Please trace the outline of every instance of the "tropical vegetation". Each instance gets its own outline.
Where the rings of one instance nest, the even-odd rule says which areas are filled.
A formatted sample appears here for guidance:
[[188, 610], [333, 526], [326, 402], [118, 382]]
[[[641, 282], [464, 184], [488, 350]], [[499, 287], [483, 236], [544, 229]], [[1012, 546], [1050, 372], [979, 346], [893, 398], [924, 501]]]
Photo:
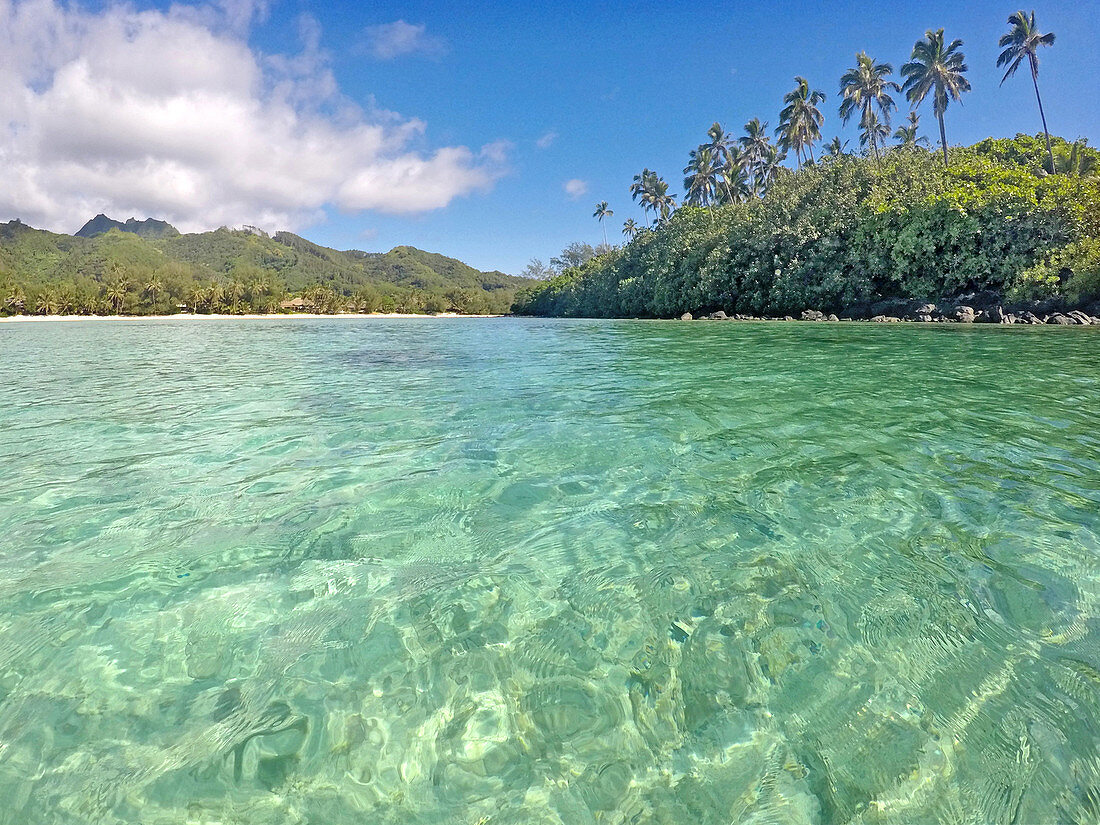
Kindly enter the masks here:
[[[533, 314], [655, 317], [715, 311], [781, 315], [811, 308], [838, 312], [853, 304], [891, 298], [944, 298], [974, 291], [994, 291], [1006, 300], [1075, 303], [1100, 300], [1100, 154], [1083, 139], [1069, 141], [1049, 135], [1038, 87], [1038, 48], [1054, 44], [1054, 34], [1040, 32], [1033, 12], [1011, 14], [997, 65], [1005, 70], [1002, 83], [1026, 60], [1030, 68], [1043, 125], [1042, 139], [1019, 133], [1014, 139], [988, 139], [968, 148], [950, 147], [946, 132], [946, 109], [971, 89], [961, 39], [947, 40], [943, 29], [927, 30], [893, 80], [894, 66], [862, 51], [840, 80], [838, 114], [843, 124], [858, 119], [860, 154], [849, 153], [847, 142], [836, 136], [815, 155], [814, 146], [822, 141], [826, 95], [801, 75], [785, 96], [773, 142], [765, 121], [752, 117], [735, 138], [714, 122], [683, 168], [684, 197], [679, 209], [662, 176], [647, 167], [635, 177], [628, 191], [642, 206], [642, 222], [631, 218], [623, 226], [624, 247], [601, 249], [570, 264], [538, 272], [544, 278], [518, 295], [514, 311]], [[938, 161], [921, 129], [918, 109], [929, 96], [939, 129]], [[905, 124], [890, 131], [899, 93], [911, 106]]]
[[287, 311], [336, 312], [459, 312], [477, 314], [507, 312], [517, 290], [529, 281], [499, 272], [481, 272], [454, 259], [409, 247], [398, 247], [386, 253], [335, 250], [320, 246], [292, 233], [280, 232], [271, 237], [254, 228], [181, 235], [173, 229], [145, 235], [118, 229], [122, 224], [103, 219], [100, 234], [70, 236], [34, 229], [18, 221], [0, 225], [0, 314], [158, 314], [182, 312], [243, 314]]
[[1043, 301], [1084, 304], [1100, 300], [1100, 176], [1094, 170], [1100, 151], [1052, 136], [1055, 157], [1090, 158], [1093, 171], [1046, 173], [1044, 138], [1021, 135], [1014, 139], [986, 140], [970, 147], [948, 149], [949, 164], [926, 150], [899, 147], [882, 151], [881, 156], [831, 155], [798, 171], [785, 170], [771, 181], [764, 196], [708, 208], [683, 206], [652, 229], [642, 229], [628, 244], [593, 256], [518, 294], [514, 311], [525, 314], [597, 317], [672, 317], [716, 311], [781, 317], [811, 308], [840, 314], [854, 306], [892, 298], [937, 299], [990, 290], [1010, 301]]

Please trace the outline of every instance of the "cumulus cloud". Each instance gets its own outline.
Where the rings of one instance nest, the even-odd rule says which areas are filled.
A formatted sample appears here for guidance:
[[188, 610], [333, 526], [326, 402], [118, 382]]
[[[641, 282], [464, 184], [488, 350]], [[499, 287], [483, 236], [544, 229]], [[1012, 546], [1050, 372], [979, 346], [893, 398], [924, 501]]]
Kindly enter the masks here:
[[547, 149], [555, 142], [559, 135], [556, 131], [549, 131], [535, 141], [537, 148], [542, 149]]
[[563, 184], [563, 188], [567, 195], [573, 200], [577, 200], [588, 192], [589, 186], [586, 181], [579, 179], [570, 179]]
[[395, 22], [366, 27], [365, 32], [367, 51], [376, 58], [382, 60], [390, 60], [403, 55], [413, 54], [439, 55], [446, 51], [445, 41], [441, 38], [427, 34], [426, 24], [410, 24], [401, 19]]
[[425, 149], [425, 123], [343, 98], [329, 68], [315, 20], [301, 19], [302, 51], [289, 56], [256, 53], [246, 43], [248, 25], [266, 14], [267, 0], [222, 0], [214, 5], [141, 11], [115, 4], [95, 13], [49, 0], [0, 0], [0, 166], [5, 172], [0, 193], [0, 215], [19, 216], [32, 225], [71, 232], [94, 213], [164, 217], [186, 231], [246, 223], [272, 228], [297, 228], [319, 219], [325, 207], [407, 214], [442, 208], [457, 197], [488, 189], [506, 169], [508, 146], [499, 142], [477, 149], [459, 146]]

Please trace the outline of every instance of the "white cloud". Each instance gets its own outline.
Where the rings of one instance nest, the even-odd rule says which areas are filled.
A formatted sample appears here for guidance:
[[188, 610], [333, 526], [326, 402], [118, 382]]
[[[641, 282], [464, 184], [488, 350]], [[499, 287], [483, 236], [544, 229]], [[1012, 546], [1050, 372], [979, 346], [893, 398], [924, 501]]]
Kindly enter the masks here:
[[369, 53], [379, 60], [390, 60], [406, 54], [415, 54], [438, 55], [447, 51], [444, 39], [427, 34], [426, 24], [410, 24], [401, 19], [392, 23], [370, 26], [365, 29], [366, 44]]
[[589, 186], [586, 181], [579, 179], [570, 179], [563, 184], [563, 188], [567, 195], [573, 200], [577, 200], [588, 192]]
[[547, 149], [555, 142], [559, 135], [556, 131], [549, 131], [535, 141], [536, 146], [540, 149]]
[[357, 106], [341, 95], [320, 44], [320, 27], [307, 16], [299, 25], [304, 48], [295, 55], [266, 55], [252, 51], [246, 43], [248, 24], [266, 14], [267, 0], [220, 0], [218, 5], [142, 11], [116, 4], [94, 13], [50, 0], [0, 0], [0, 167], [5, 171], [0, 193], [0, 218], [17, 216], [36, 226], [71, 232], [97, 211], [120, 217], [162, 217], [186, 231], [247, 223], [271, 229], [294, 229], [319, 219], [325, 207], [403, 214], [442, 208], [459, 196], [488, 189], [505, 170], [509, 145], [495, 142], [479, 150], [458, 146], [424, 149], [425, 123], [367, 105]]

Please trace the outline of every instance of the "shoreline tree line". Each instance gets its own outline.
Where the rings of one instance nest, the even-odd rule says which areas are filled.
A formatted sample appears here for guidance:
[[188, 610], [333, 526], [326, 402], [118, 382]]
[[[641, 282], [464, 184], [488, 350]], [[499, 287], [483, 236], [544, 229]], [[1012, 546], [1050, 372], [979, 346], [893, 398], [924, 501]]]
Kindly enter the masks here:
[[[962, 40], [947, 40], [943, 29], [927, 31], [893, 80], [894, 66], [859, 51], [855, 64], [840, 77], [838, 115], [845, 124], [858, 117], [860, 150], [852, 153], [838, 135], [822, 145], [826, 94], [800, 75], [784, 98], [778, 127], [769, 134], [768, 123], [752, 117], [736, 139], [715, 122], [684, 168], [682, 206], [664, 178], [647, 168], [634, 177], [628, 192], [642, 210], [642, 222], [629, 217], [623, 225], [624, 247], [601, 246], [575, 265], [528, 269], [528, 274], [550, 278], [519, 294], [514, 309], [517, 313], [616, 316], [658, 316], [719, 309], [758, 314], [825, 308], [840, 310], [844, 304], [881, 297], [940, 297], [969, 290], [995, 290], [1017, 300], [1086, 301], [1100, 299], [1095, 197], [1100, 154], [1081, 139], [1071, 142], [1049, 135], [1038, 84], [1039, 50], [1054, 45], [1056, 35], [1039, 31], [1034, 12], [1011, 14], [997, 62], [1003, 84], [1024, 64], [1028, 65], [1044, 130], [1040, 138], [990, 139], [968, 148], [949, 147], [946, 126], [947, 108], [970, 90]], [[919, 107], [930, 98], [940, 137], [936, 154], [920, 130]], [[912, 106], [904, 124], [890, 132], [899, 94]], [[594, 216], [601, 222], [614, 213], [602, 200]]]
[[498, 272], [481, 272], [456, 260], [409, 247], [398, 247], [386, 253], [332, 250], [282, 231], [273, 237], [253, 228], [181, 235], [174, 230], [162, 237], [144, 237], [116, 228], [88, 237], [51, 233], [15, 221], [0, 225], [0, 314], [150, 315], [182, 313], [264, 314], [281, 312], [354, 313], [372, 312], [497, 314], [507, 312], [518, 289], [528, 281]]

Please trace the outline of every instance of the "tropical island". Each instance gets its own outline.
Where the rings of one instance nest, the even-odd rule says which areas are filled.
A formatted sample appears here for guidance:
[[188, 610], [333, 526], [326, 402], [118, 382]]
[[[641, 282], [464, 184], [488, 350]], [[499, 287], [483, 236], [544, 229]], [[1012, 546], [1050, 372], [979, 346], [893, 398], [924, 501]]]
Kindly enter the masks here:
[[[684, 199], [679, 209], [667, 181], [649, 168], [636, 175], [628, 191], [642, 209], [642, 222], [630, 218], [623, 224], [624, 247], [605, 246], [519, 294], [514, 310], [519, 314], [579, 317], [754, 317], [857, 318], [1087, 324], [1100, 315], [1100, 153], [1083, 139], [1069, 140], [1047, 134], [984, 140], [967, 147], [948, 146], [945, 121], [948, 105], [970, 90], [960, 39], [947, 43], [942, 29], [928, 32], [899, 71], [904, 83], [892, 80], [893, 66], [861, 52], [840, 81], [840, 120], [860, 119], [860, 152], [851, 152], [838, 136], [814, 153], [822, 137], [824, 93], [799, 76], [784, 100], [773, 142], [766, 123], [754, 117], [736, 139], [715, 122], [684, 168]], [[1037, 49], [1054, 44], [1054, 35], [1037, 30], [1034, 13], [1011, 16], [998, 63], [1007, 81], [1022, 64], [1030, 70], [1040, 111]], [[930, 97], [940, 136], [939, 152], [919, 132], [918, 106]], [[898, 92], [913, 106], [905, 125], [890, 131]], [[593, 216], [602, 222], [614, 214], [603, 200]]]
[[35, 229], [17, 220], [0, 225], [0, 315], [67, 315], [250, 314], [305, 313], [500, 314], [508, 311], [518, 290], [531, 281], [495, 271], [482, 272], [455, 259], [402, 245], [382, 254], [322, 247], [290, 232], [267, 233], [254, 226], [183, 235], [166, 222], [153, 219], [117, 221], [101, 214], [90, 220], [72, 236]]

